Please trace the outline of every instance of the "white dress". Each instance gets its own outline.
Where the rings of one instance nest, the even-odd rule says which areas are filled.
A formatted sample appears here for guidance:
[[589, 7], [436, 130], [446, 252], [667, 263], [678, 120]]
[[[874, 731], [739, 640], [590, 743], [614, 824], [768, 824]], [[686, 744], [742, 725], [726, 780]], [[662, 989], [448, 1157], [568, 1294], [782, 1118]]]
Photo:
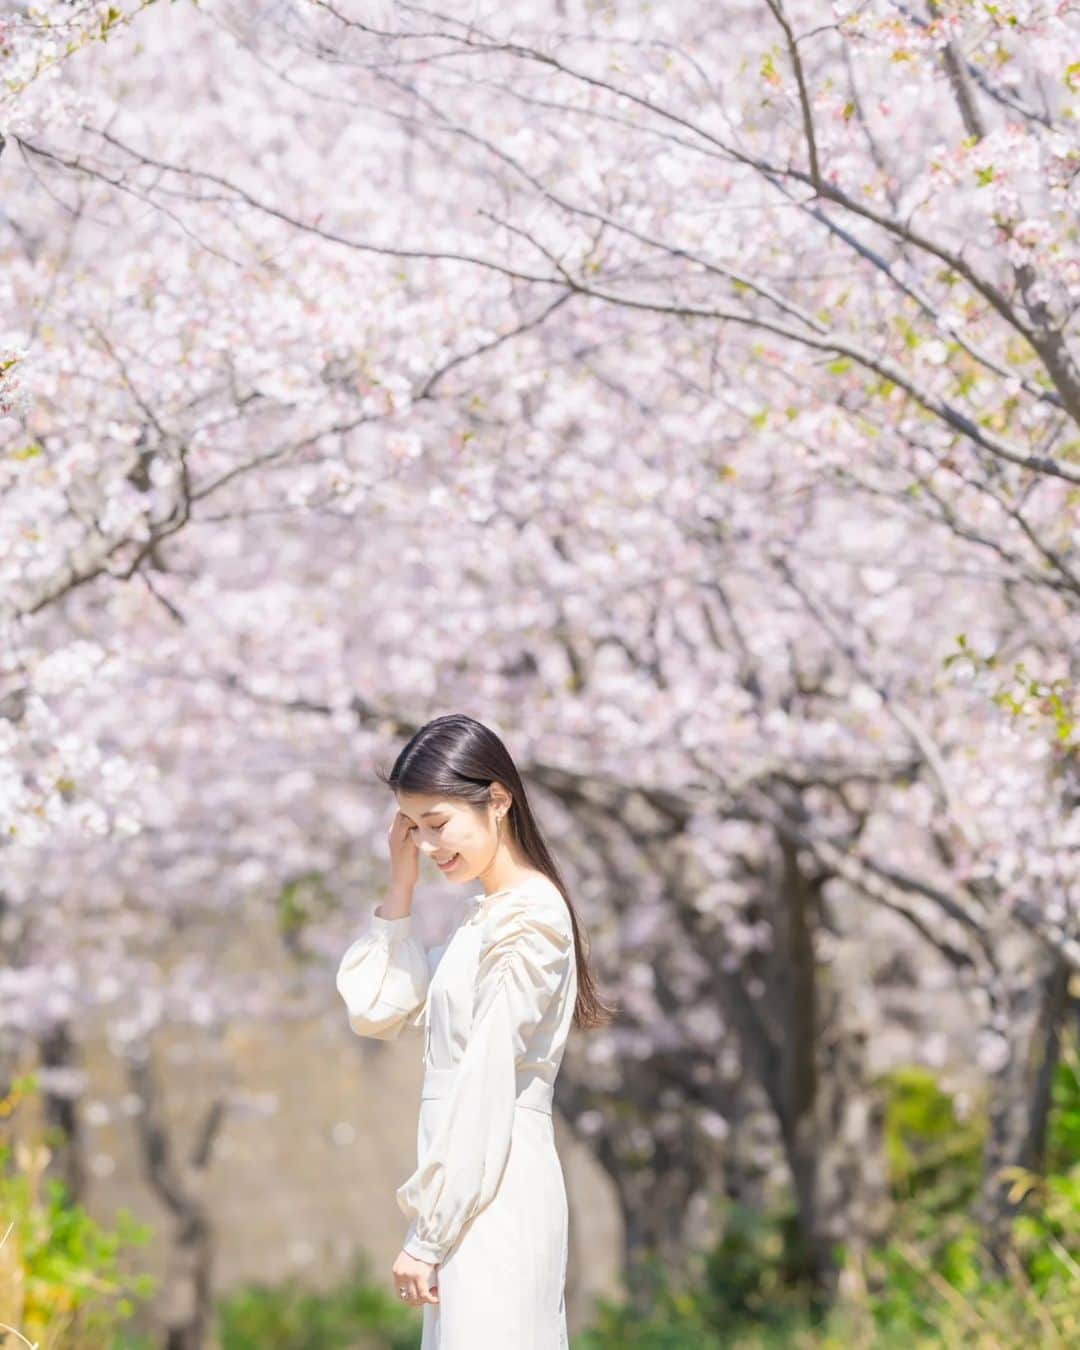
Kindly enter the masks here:
[[411, 916], [389, 920], [371, 912], [368, 930], [344, 952], [336, 979], [355, 1033], [386, 1040], [395, 1038], [407, 1021], [426, 1024], [425, 1068], [417, 1132], [417, 1168], [396, 1192], [400, 1209], [411, 1222], [401, 1246], [414, 1257], [437, 1264], [438, 1304], [424, 1304], [421, 1350], [568, 1350], [564, 1296], [568, 1230], [567, 1200], [551, 1117], [552, 1095], [578, 993], [573, 934], [568, 907], [557, 887], [545, 878], [532, 878], [502, 891], [474, 897], [448, 942], [426, 953], [410, 931]]

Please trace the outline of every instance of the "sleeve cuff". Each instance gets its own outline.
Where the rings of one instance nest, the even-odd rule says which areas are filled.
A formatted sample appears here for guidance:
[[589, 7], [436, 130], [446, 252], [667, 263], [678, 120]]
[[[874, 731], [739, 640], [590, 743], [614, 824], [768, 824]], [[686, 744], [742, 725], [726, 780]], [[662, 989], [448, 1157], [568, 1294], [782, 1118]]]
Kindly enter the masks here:
[[423, 1241], [415, 1233], [411, 1227], [402, 1244], [402, 1249], [416, 1259], [433, 1265], [440, 1263], [444, 1254], [442, 1248]]
[[392, 919], [374, 913], [376, 906], [372, 906], [372, 911], [370, 917], [370, 931], [389, 935], [400, 938], [409, 936], [411, 928], [411, 914]]

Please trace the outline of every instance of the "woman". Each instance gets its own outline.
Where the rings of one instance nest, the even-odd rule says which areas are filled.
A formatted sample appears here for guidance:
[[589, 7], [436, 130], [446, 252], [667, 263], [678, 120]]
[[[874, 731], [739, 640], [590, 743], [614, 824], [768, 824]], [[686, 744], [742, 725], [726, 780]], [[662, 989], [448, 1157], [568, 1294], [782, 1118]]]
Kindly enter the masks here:
[[[399, 1298], [423, 1309], [422, 1350], [560, 1350], [568, 1345], [564, 1299], [568, 1227], [567, 1201], [551, 1118], [552, 1092], [570, 1028], [601, 1026], [613, 1012], [598, 999], [583, 944], [583, 931], [529, 805], [519, 773], [501, 740], [488, 727], [462, 714], [427, 722], [403, 748], [386, 780], [399, 804], [389, 831], [391, 866], [389, 896], [371, 912], [368, 931], [344, 953], [336, 979], [354, 1032], [392, 1040], [410, 1019], [426, 1023], [425, 1067], [417, 1134], [417, 1168], [396, 1192], [399, 1206], [411, 1222], [392, 1270]], [[482, 884], [448, 942], [426, 954], [409, 930], [420, 853], [426, 853], [453, 882]]]

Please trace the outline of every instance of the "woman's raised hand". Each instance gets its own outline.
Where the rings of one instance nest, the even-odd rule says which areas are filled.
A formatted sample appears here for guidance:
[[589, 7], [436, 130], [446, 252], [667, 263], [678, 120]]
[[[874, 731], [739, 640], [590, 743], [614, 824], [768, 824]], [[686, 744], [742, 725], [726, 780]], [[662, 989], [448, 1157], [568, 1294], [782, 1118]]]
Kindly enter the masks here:
[[391, 890], [395, 898], [408, 903], [419, 878], [419, 850], [415, 840], [415, 826], [397, 809], [388, 832], [391, 873]]

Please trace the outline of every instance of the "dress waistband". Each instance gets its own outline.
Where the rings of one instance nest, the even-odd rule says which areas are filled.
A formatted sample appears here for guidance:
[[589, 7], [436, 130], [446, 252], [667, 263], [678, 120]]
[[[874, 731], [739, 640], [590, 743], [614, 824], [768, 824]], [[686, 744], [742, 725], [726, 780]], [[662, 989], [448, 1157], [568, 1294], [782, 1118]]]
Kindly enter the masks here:
[[[515, 1076], [515, 1105], [548, 1114], [552, 1114], [553, 1086], [535, 1072], [519, 1071]], [[428, 1066], [425, 1070], [420, 1100], [446, 1098], [450, 1096], [457, 1072], [456, 1067], [441, 1069]]]

